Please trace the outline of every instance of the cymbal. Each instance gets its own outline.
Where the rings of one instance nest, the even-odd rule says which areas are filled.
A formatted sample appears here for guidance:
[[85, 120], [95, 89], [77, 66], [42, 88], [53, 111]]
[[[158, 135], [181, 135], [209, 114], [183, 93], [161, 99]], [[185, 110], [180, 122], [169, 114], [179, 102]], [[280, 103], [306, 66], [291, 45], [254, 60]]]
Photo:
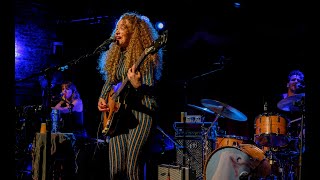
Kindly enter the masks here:
[[295, 103], [301, 100], [302, 100], [302, 99], [305, 95], [305, 93], [301, 93], [299, 94], [298, 94], [291, 96], [288, 97], [283, 99], [277, 103], [277, 107], [281, 110], [286, 111], [300, 111], [301, 109], [302, 108], [298, 106], [300, 105], [296, 105]]
[[236, 109], [224, 103], [214, 100], [206, 99], [202, 99], [201, 101], [202, 105], [206, 107], [212, 111], [227, 118], [234, 120], [241, 121], [246, 121], [247, 119], [247, 117], [242, 113]]
[[201, 110], [208, 113], [213, 114], [214, 114], [216, 113], [212, 111], [205, 107], [201, 107], [194, 105], [190, 104], [186, 104], [189, 106], [195, 108], [199, 110]]

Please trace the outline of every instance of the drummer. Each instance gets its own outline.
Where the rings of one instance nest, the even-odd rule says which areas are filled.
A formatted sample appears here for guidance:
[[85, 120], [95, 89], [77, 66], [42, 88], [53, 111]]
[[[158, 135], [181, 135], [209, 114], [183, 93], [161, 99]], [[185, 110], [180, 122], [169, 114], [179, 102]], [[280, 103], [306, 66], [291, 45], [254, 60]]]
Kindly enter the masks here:
[[292, 120], [294, 124], [294, 122], [298, 121], [301, 116], [301, 112], [305, 93], [304, 92], [305, 88], [304, 83], [304, 74], [302, 71], [298, 70], [293, 70], [288, 73], [288, 77], [286, 85], [286, 92], [280, 93], [272, 97], [268, 97], [264, 103], [264, 110], [265, 112], [274, 113], [278, 113], [285, 117], [288, 121], [289, 125]]
[[294, 95], [299, 94], [304, 92], [304, 75], [302, 71], [298, 70], [293, 70], [289, 73], [288, 77], [287, 90], [287, 92], [282, 94], [282, 98], [286, 98]]
[[[278, 97], [277, 103], [275, 108], [279, 111], [276, 112], [278, 112], [288, 120], [288, 135], [289, 135], [291, 139], [297, 139], [301, 138], [301, 126], [300, 126], [303, 113], [304, 103], [304, 98], [305, 94], [304, 92], [305, 88], [304, 81], [304, 73], [300, 70], [295, 69], [295, 70], [290, 71], [288, 75], [288, 81], [286, 85], [287, 89], [288, 90], [284, 93], [280, 94], [280, 97]], [[267, 110], [274, 108], [269, 105]]]
[[[300, 119], [301, 119], [304, 102], [304, 92], [305, 88], [304, 83], [304, 74], [302, 71], [298, 70], [291, 70], [293, 71], [289, 72], [287, 86], [287, 92], [282, 94], [282, 100], [280, 100], [277, 104], [278, 109], [280, 109], [282, 114], [286, 114], [287, 119], [288, 117], [289, 125], [289, 133], [291, 133], [291, 136], [298, 136], [297, 132], [292, 132], [292, 130], [297, 131], [301, 129], [297, 127], [300, 125]], [[299, 129], [295, 129], [297, 130], [291, 129], [294, 127]]]

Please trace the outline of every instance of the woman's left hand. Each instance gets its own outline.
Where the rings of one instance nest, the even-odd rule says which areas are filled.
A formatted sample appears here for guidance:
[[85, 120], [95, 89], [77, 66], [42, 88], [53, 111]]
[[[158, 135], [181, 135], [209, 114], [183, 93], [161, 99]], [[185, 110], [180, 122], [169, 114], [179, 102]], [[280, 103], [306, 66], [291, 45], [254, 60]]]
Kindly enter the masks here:
[[128, 71], [127, 76], [130, 82], [134, 88], [137, 88], [141, 86], [141, 75], [139, 71], [136, 71], [136, 68], [134, 64]]

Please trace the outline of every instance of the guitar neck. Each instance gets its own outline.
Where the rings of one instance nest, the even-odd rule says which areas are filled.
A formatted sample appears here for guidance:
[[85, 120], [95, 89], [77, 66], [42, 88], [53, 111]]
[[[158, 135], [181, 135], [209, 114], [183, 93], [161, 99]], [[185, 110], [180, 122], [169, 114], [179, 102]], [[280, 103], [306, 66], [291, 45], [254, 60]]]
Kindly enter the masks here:
[[[139, 58], [135, 63], [136, 70], [136, 72], [139, 67], [141, 63], [150, 53], [154, 53], [160, 49], [165, 43], [166, 45], [167, 39], [167, 31], [165, 31], [163, 35], [159, 35], [161, 36], [154, 42], [152, 46], [145, 49]], [[128, 77], [126, 77], [120, 85], [120, 87], [117, 87], [117, 88], [114, 92], [112, 96], [113, 101], [114, 100], [118, 97], [120, 93], [124, 88], [126, 85], [128, 81]], [[119, 84], [115, 85], [118, 86], [118, 85]]]
[[[112, 99], [115, 100], [116, 100], [116, 99], [124, 88], [128, 82], [129, 80], [127, 76], [126, 77], [122, 82], [120, 87], [118, 88], [117, 89], [112, 96]], [[144, 51], [137, 62], [135, 63], [136, 71], [137, 69], [140, 65], [143, 60], [145, 59], [148, 54]]]

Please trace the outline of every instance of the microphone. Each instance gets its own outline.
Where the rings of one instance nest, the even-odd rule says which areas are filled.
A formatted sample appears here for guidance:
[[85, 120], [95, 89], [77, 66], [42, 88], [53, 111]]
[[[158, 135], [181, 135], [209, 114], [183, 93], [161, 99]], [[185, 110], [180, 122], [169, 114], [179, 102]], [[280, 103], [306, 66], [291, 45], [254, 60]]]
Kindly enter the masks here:
[[299, 89], [304, 89], [305, 87], [306, 86], [300, 83], [299, 83], [295, 86]]
[[115, 37], [112, 37], [111, 35], [111, 37], [104, 41], [99, 47], [100, 48], [105, 48], [105, 46], [110, 45], [108, 44], [112, 44], [111, 43], [116, 41]]

